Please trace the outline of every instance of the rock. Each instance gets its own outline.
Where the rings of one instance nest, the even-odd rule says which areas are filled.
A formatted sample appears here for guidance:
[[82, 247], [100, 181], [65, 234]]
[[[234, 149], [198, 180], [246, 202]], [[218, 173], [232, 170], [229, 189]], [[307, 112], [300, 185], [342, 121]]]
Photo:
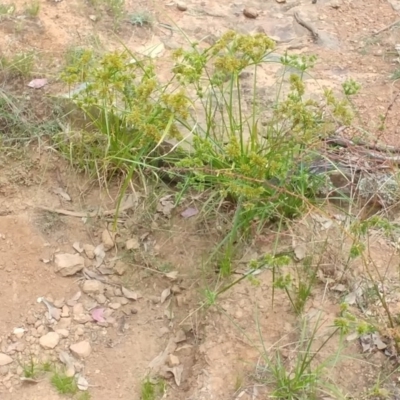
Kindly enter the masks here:
[[175, 284], [175, 286], [174, 284], [171, 288], [171, 292], [174, 294], [180, 294], [181, 292], [181, 290], [179, 286]]
[[77, 303], [80, 298], [82, 294], [82, 292], [80, 291], [78, 291], [72, 295], [66, 302], [68, 306], [72, 307]]
[[48, 332], [47, 331], [47, 330], [45, 326], [44, 325], [40, 325], [37, 329], [38, 336], [39, 335], [43, 335]]
[[248, 18], [253, 19], [257, 18], [259, 14], [257, 10], [253, 8], [249, 7], [250, 8], [245, 7], [243, 11], [243, 15]]
[[36, 317], [32, 315], [28, 315], [28, 316], [26, 320], [27, 324], [30, 325], [34, 325], [36, 322]]
[[122, 292], [123, 296], [130, 300], [134, 300], [136, 301], [140, 296], [135, 292], [124, 287], [122, 287]]
[[96, 296], [96, 301], [100, 304], [104, 304], [107, 300], [107, 298], [103, 295], [105, 294], [100, 294]]
[[12, 363], [13, 361], [13, 359], [9, 356], [3, 353], [0, 353], [0, 367], [2, 367]]
[[1, 366], [0, 367], [0, 376], [5, 376], [7, 375], [9, 371], [9, 367], [5, 365]]
[[26, 346], [23, 342], [20, 342], [16, 343], [15, 349], [16, 351], [21, 353], [25, 350]]
[[88, 299], [84, 300], [83, 304], [86, 311], [90, 311], [95, 308], [96, 308], [98, 304], [97, 303], [95, 300], [90, 298], [91, 299]]
[[275, 1], [279, 4], [283, 4], [286, 3], [286, 0], [277, 0]]
[[60, 336], [58, 333], [54, 332], [50, 332], [40, 338], [39, 341], [40, 344], [43, 348], [48, 349], [54, 349], [58, 344], [60, 340]]
[[168, 363], [170, 367], [178, 366], [180, 363], [180, 361], [178, 357], [172, 354], [169, 355]]
[[89, 19], [94, 22], [96, 22], [98, 18], [97, 17], [96, 15], [91, 14], [90, 16], [89, 14]]
[[84, 250], [83, 246], [81, 246], [80, 242], [76, 241], [78, 242], [74, 242], [72, 246], [74, 250], [75, 250], [79, 253], [82, 253]]
[[60, 335], [61, 338], [67, 338], [69, 335], [69, 331], [66, 329], [57, 329], [55, 332]]
[[110, 232], [108, 229], [105, 229], [102, 233], [102, 241], [104, 250], [107, 251], [113, 248], [115, 244], [115, 233]]
[[87, 341], [81, 341], [70, 346], [70, 349], [73, 355], [78, 358], [81, 359], [87, 358], [90, 355], [91, 351], [91, 347], [89, 342]]
[[82, 303], [78, 303], [73, 306], [73, 314], [74, 316], [82, 314], [84, 314], [84, 308]]
[[111, 299], [111, 302], [114, 303], [120, 303], [121, 305], [125, 305], [129, 303], [128, 299], [127, 299], [124, 297], [115, 297]]
[[82, 287], [82, 291], [87, 294], [92, 294], [94, 295], [99, 294], [104, 292], [104, 284], [101, 282], [97, 280], [93, 279], [94, 280], [85, 280]]
[[115, 273], [121, 276], [126, 272], [128, 267], [127, 266], [125, 263], [119, 260], [118, 260], [115, 265], [114, 268]]
[[127, 240], [126, 245], [125, 245], [127, 250], [136, 250], [140, 248], [140, 243], [137, 237], [132, 237], [131, 239]]
[[95, 254], [94, 252], [95, 248], [94, 246], [89, 244], [85, 244], [84, 246], [83, 244], [83, 249], [87, 257], [91, 260], [95, 258]]
[[85, 330], [81, 327], [77, 327], [77, 329], [75, 331], [75, 335], [79, 337], [79, 336], [83, 336], [85, 332]]
[[16, 337], [16, 338], [21, 339], [23, 336], [25, 332], [26, 331], [22, 328], [15, 328], [13, 331], [13, 332]]
[[70, 327], [71, 323], [71, 318], [61, 318], [58, 322], [55, 327], [55, 329], [68, 329]]
[[64, 253], [66, 254], [56, 254], [55, 257], [56, 272], [59, 272], [63, 276], [70, 276], [75, 274], [80, 271], [84, 268], [84, 258], [77, 254], [70, 254]]
[[62, 308], [61, 317], [66, 318], [67, 316], [68, 318], [70, 314], [69, 307], [67, 305], [64, 305]]
[[115, 288], [114, 289], [114, 295], [118, 297], [122, 296], [122, 292], [121, 288], [117, 287]]
[[176, 3], [176, 8], [180, 11], [186, 11], [188, 7], [187, 6], [184, 2], [179, 1], [179, 2]]
[[56, 308], [61, 308], [63, 307], [65, 303], [65, 299], [63, 298], [59, 298], [61, 299], [56, 299], [53, 304]]
[[91, 321], [91, 317], [85, 313], [84, 307], [83, 307], [82, 303], [77, 303], [73, 308], [73, 318], [76, 322], [84, 324], [85, 323]]
[[108, 305], [111, 309], [116, 310], [120, 308], [121, 306], [121, 304], [116, 302], [115, 303], [111, 303]]

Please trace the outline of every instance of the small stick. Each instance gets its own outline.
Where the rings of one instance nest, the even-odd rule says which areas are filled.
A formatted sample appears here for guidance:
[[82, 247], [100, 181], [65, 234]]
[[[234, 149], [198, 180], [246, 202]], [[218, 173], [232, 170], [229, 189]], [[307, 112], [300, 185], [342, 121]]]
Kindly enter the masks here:
[[294, 14], [293, 14], [296, 21], [302, 26], [308, 30], [309, 30], [315, 40], [317, 40], [319, 36], [318, 32], [316, 31], [314, 27], [307, 22], [303, 20], [300, 16], [298, 12], [294, 12]]
[[372, 34], [372, 36], [376, 36], [387, 30], [391, 29], [391, 28], [400, 23], [400, 20], [396, 20], [396, 21], [385, 27]]

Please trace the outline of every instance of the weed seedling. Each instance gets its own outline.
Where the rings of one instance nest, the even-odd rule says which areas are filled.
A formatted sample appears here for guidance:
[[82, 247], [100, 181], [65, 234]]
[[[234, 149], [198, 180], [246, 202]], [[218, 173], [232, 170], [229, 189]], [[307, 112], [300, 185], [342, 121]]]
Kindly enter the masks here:
[[153, 18], [151, 14], [149, 12], [145, 11], [141, 11], [130, 15], [129, 17], [129, 21], [132, 25], [141, 27], [148, 26], [152, 26], [153, 22]]
[[59, 372], [55, 372], [51, 379], [51, 383], [57, 391], [61, 394], [73, 394], [77, 393], [78, 390], [74, 377], [69, 377], [64, 374], [65, 373]]
[[141, 400], [155, 400], [159, 398], [164, 394], [166, 389], [165, 384], [165, 382], [161, 380], [154, 382], [153, 382], [148, 379], [147, 379], [142, 382], [141, 391]]

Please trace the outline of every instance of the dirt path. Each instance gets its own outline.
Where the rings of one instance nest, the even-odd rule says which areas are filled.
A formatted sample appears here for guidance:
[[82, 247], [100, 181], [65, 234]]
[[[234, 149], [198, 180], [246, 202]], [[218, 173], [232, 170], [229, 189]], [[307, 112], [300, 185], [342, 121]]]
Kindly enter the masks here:
[[[58, 253], [77, 253], [71, 246], [76, 242], [96, 247], [104, 242], [103, 234], [108, 222], [105, 218], [87, 220], [38, 211], [37, 206], [80, 210], [113, 207], [116, 190], [109, 195], [70, 170], [66, 163], [46, 149], [35, 148], [28, 158], [17, 159], [11, 165], [5, 153], [1, 159], [0, 198], [0, 300], [0, 348], [6, 359], [0, 361], [0, 395], [2, 399], [50, 400], [62, 398], [46, 378], [34, 383], [21, 383], [20, 378], [33, 358], [41, 365], [58, 361], [60, 350], [69, 351], [71, 345], [83, 342], [90, 343], [91, 355], [76, 357], [73, 368], [88, 380], [91, 395], [94, 400], [119, 399], [140, 399], [143, 383], [151, 369], [149, 365], [161, 352], [168, 351], [158, 367], [167, 381], [166, 399], [185, 400], [265, 399], [267, 388], [253, 383], [254, 366], [259, 360], [260, 334], [267, 349], [285, 338], [289, 340], [297, 329], [287, 298], [279, 293], [272, 310], [272, 275], [268, 272], [261, 273], [257, 287], [246, 281], [225, 294], [218, 306], [205, 312], [194, 313], [209, 283], [201, 272], [203, 258], [215, 240], [214, 233], [197, 222], [183, 219], [177, 209], [171, 219], [158, 215], [124, 220], [120, 243], [133, 239], [138, 241], [132, 252], [109, 250], [103, 264], [114, 272], [103, 276], [112, 281], [93, 292], [83, 290], [74, 277], [62, 277], [55, 270], [54, 255]], [[389, 2], [381, 0], [318, 0], [317, 5], [309, 1], [186, 1], [181, 12], [173, 2], [153, 3], [131, 1], [124, 3], [129, 15], [146, 11], [153, 16], [153, 27], [122, 21], [119, 34], [125, 45], [132, 50], [161, 46], [158, 56], [167, 58], [171, 51], [186, 43], [174, 24], [192, 39], [211, 43], [227, 29], [236, 29], [243, 33], [264, 32], [278, 42], [276, 53], [317, 54], [318, 62], [306, 85], [317, 96], [324, 87], [337, 90], [348, 77], [362, 84], [361, 93], [356, 97], [355, 106], [359, 111], [358, 124], [388, 143], [399, 146], [397, 82], [390, 77], [399, 71], [395, 45], [400, 42], [398, 26], [373, 35], [400, 18]], [[116, 19], [103, 11], [117, 2], [89, 4], [78, 0], [41, 1], [37, 18], [16, 17], [27, 12], [25, 2], [17, 0], [15, 16], [0, 18], [0, 47], [6, 56], [32, 50], [36, 61], [35, 77], [50, 76], [49, 83], [40, 94], [59, 94], [60, 86], [54, 76], [67, 51], [80, 46], [94, 46], [111, 50], [121, 45], [112, 31]], [[378, 353], [367, 366], [350, 358], [332, 379], [349, 393], [357, 394], [374, 382], [374, 363], [382, 362]], [[310, 319], [320, 310], [328, 326], [338, 312], [337, 297], [320, 288], [307, 315]], [[265, 95], [266, 106], [273, 98], [275, 81], [283, 73], [279, 66], [267, 63], [260, 69], [259, 86]], [[63, 315], [48, 321], [45, 304], [36, 302], [41, 296], [51, 301]], [[386, 258], [388, 249], [383, 245], [374, 249], [382, 266], [397, 260]], [[271, 243], [267, 240], [255, 243], [249, 254], [263, 254]], [[49, 333], [57, 333], [59, 342], [53, 348], [41, 339]], [[120, 285], [139, 293], [141, 297], [134, 301], [123, 294]], [[97, 307], [109, 313], [96, 322], [91, 311]], [[117, 270], [115, 257], [125, 256], [122, 275]], [[82, 252], [85, 268], [95, 262]], [[256, 18], [245, 18], [243, 8], [251, 9]], [[55, 193], [61, 186], [72, 202]], [[385, 116], [385, 130], [379, 130], [381, 115]], [[21, 82], [6, 82], [10, 86], [17, 86], [21, 91]], [[30, 96], [30, 89], [24, 88], [24, 96]], [[167, 275], [178, 270], [176, 279]], [[56, 328], [60, 321], [68, 325]], [[328, 327], [320, 336], [329, 334]]]

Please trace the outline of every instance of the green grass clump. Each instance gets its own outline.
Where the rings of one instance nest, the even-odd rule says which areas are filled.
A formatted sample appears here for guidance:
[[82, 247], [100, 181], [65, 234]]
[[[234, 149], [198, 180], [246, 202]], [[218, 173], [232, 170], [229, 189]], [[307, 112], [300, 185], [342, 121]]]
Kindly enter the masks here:
[[[127, 51], [108, 54], [98, 61], [88, 53], [64, 70], [63, 79], [71, 88], [84, 82], [84, 88], [73, 96], [74, 103], [90, 119], [93, 128], [60, 145], [75, 164], [106, 178], [122, 172], [126, 178], [122, 193], [133, 176], [143, 177], [152, 174], [156, 177], [168, 175], [177, 179], [181, 197], [188, 189], [212, 193], [208, 205], [230, 202], [234, 206], [232, 229], [211, 255], [220, 257], [223, 272], [229, 275], [236, 242], [256, 223], [259, 230], [267, 222], [275, 219], [297, 217], [315, 198], [324, 180], [309, 171], [308, 167], [316, 157], [315, 148], [321, 139], [332, 131], [335, 121], [350, 122], [352, 115], [347, 97], [357, 91], [358, 87], [352, 80], [343, 85], [345, 95], [343, 100], [338, 100], [330, 90], [325, 90], [320, 101], [308, 98], [303, 80], [315, 63], [315, 57], [284, 55], [278, 60], [285, 71], [292, 71], [288, 83], [282, 77], [274, 103], [268, 107], [264, 106], [257, 87], [258, 68], [270, 61], [276, 43], [263, 34], [247, 35], [227, 32], [214, 45], [204, 48], [193, 42], [189, 50], [175, 51], [170, 79], [166, 83], [159, 80], [153, 60], [136, 57]], [[250, 94], [245, 97], [242, 76], [244, 72], [253, 72]], [[167, 141], [176, 145], [164, 146]]]
[[53, 376], [51, 378], [51, 383], [56, 390], [61, 394], [73, 394], [77, 393], [78, 389], [77, 385], [75, 381], [74, 377], [69, 377], [64, 374], [64, 373], [59, 372], [55, 372]]

